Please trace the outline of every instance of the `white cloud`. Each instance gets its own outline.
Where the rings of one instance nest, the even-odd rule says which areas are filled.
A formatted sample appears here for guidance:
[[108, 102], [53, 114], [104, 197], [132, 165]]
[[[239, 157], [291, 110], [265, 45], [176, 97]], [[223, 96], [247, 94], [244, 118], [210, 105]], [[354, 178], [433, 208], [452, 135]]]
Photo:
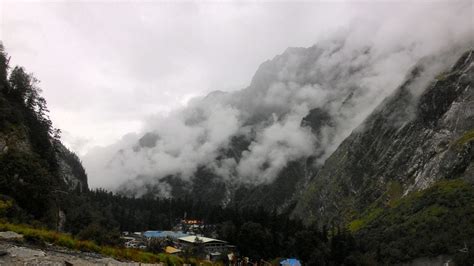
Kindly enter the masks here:
[[290, 161], [298, 159], [305, 156], [310, 156], [314, 151], [314, 137], [309, 129], [300, 126], [301, 119], [308, 113], [300, 109], [300, 113], [293, 113], [285, 117], [283, 121], [276, 121], [258, 133], [255, 141], [251, 143], [249, 150], [243, 152], [243, 157], [237, 166], [237, 176], [242, 182], [255, 184], [269, 182], [273, 181], [275, 177]]
[[[198, 166], [207, 165], [224, 177], [247, 182], [269, 182], [288, 161], [316, 152], [326, 158], [349, 133], [388, 95], [401, 83], [408, 70], [421, 58], [469, 38], [472, 44], [472, 1], [451, 2], [395, 2], [237, 3], [108, 2], [104, 3], [86, 2], [28, 3], [6, 2], [2, 10], [1, 37], [14, 63], [21, 64], [40, 78], [55, 124], [69, 134], [63, 140], [82, 153], [92, 186], [115, 187], [126, 180], [140, 176], [139, 182], [152, 182], [171, 174], [189, 179]], [[301, 119], [311, 108], [320, 108], [331, 115], [334, 124], [323, 128], [317, 137], [310, 135], [307, 129], [300, 128]], [[243, 134], [254, 141], [239, 162], [230, 157], [215, 161], [220, 150], [227, 148], [231, 137]], [[159, 136], [155, 146], [136, 149], [138, 141], [148, 131]], [[258, 64], [291, 46], [308, 47], [317, 44], [309, 49], [293, 48], [271, 61], [262, 64], [250, 83], [250, 79]], [[190, 99], [217, 89], [228, 91]], [[104, 148], [91, 148], [98, 144]]]

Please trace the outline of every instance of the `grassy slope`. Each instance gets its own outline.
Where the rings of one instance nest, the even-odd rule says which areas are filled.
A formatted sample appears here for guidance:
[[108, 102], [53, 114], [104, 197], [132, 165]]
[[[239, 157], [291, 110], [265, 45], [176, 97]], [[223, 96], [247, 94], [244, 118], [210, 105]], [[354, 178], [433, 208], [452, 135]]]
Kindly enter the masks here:
[[349, 224], [349, 228], [361, 240], [367, 251], [372, 252], [382, 261], [393, 262], [407, 261], [420, 257], [432, 257], [442, 254], [472, 256], [472, 254], [460, 254], [459, 251], [466, 243], [471, 250], [474, 248], [474, 186], [460, 179], [441, 181], [423, 191], [413, 193], [405, 197], [385, 202], [376, 202], [356, 220]]
[[13, 224], [4, 221], [0, 223], [0, 231], [12, 231], [23, 235], [27, 241], [42, 242], [52, 243], [53, 244], [71, 249], [88, 252], [93, 252], [112, 257], [119, 260], [133, 261], [147, 263], [152, 263], [163, 262], [174, 265], [181, 265], [184, 261], [180, 258], [172, 255], [162, 254], [157, 254], [133, 249], [105, 246], [100, 246], [91, 241], [77, 239], [68, 234], [59, 233], [54, 231], [32, 227], [27, 225]]

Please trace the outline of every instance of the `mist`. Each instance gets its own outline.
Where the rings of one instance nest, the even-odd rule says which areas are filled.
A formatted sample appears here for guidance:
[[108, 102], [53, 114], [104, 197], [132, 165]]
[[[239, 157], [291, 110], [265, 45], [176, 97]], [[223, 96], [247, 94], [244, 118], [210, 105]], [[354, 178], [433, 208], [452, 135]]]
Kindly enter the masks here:
[[[306, 48], [289, 48], [273, 58], [262, 63], [256, 71], [249, 85], [239, 90], [216, 91], [192, 99], [184, 106], [175, 108], [167, 113], [153, 113], [143, 120], [143, 125], [137, 133], [129, 133], [111, 145], [92, 148], [82, 158], [92, 187], [115, 189], [124, 184], [137, 188], [147, 184], [157, 184], [161, 188], [160, 195], [166, 197], [170, 195], [170, 187], [163, 180], [170, 175], [191, 183], [193, 175], [199, 167], [205, 167], [227, 182], [235, 184], [259, 184], [272, 182], [278, 174], [289, 162], [311, 156], [316, 156], [315, 166], [320, 165], [354, 129], [358, 127], [373, 110], [403, 82], [410, 70], [423, 58], [435, 56], [449, 50], [451, 58], [473, 45], [472, 3], [468, 1], [444, 3], [389, 3], [350, 5], [351, 10], [342, 25], [323, 35], [319, 34], [313, 46]], [[321, 125], [316, 131], [302, 124], [303, 119], [315, 108], [328, 115], [330, 122]], [[430, 67], [423, 85], [440, 70], [449, 66], [450, 60], [438, 60], [446, 63]], [[235, 149], [231, 141], [236, 138], [244, 139], [250, 144], [242, 150]], [[230, 151], [238, 154], [227, 155]]]

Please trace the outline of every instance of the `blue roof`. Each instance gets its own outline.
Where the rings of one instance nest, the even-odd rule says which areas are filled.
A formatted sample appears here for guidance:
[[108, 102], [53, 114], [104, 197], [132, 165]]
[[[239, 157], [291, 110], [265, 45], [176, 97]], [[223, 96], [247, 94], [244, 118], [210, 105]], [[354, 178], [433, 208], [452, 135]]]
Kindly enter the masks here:
[[187, 236], [189, 235], [182, 232], [166, 231], [147, 231], [143, 233], [144, 236], [148, 238], [167, 238], [167, 237], [176, 239]]
[[280, 263], [280, 265], [289, 266], [301, 266], [301, 265], [300, 261], [294, 258], [287, 258], [289, 259], [282, 260]]

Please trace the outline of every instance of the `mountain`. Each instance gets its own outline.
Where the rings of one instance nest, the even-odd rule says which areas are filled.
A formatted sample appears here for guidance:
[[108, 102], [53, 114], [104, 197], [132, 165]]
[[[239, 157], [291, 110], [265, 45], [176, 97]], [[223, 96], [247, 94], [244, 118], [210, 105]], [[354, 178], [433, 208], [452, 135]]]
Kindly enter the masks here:
[[474, 221], [474, 114], [473, 63], [474, 51], [470, 50], [461, 55], [450, 67], [441, 72], [439, 67], [451, 62], [441, 55], [423, 59], [412, 69], [405, 82], [379, 105], [370, 116], [345, 139], [317, 171], [297, 198], [296, 206], [290, 210], [294, 218], [300, 218], [308, 224], [331, 225], [348, 230], [358, 239], [364, 253], [369, 254], [378, 262], [386, 265], [405, 263], [416, 265], [423, 264], [439, 264], [453, 259], [463, 265], [474, 259], [471, 248], [474, 244], [474, 230], [471, 225]]
[[[160, 123], [147, 125], [144, 132], [136, 136], [127, 135], [124, 139], [109, 147], [94, 150], [84, 157], [84, 162], [92, 181], [104, 176], [114, 176], [114, 181], [104, 182], [104, 186], [130, 196], [169, 197], [191, 197], [208, 201], [215, 204], [237, 204], [245, 206], [261, 205], [269, 209], [277, 208], [282, 210], [294, 204], [297, 196], [324, 161], [345, 137], [391, 92], [401, 83], [406, 72], [415, 60], [410, 57], [399, 62], [406, 55], [397, 50], [390, 54], [381, 55], [366, 45], [354, 46], [347, 40], [324, 41], [308, 48], [289, 48], [282, 54], [261, 64], [248, 87], [234, 92], [216, 91], [202, 98], [192, 100], [185, 109], [174, 112]], [[378, 70], [381, 65], [391, 68], [393, 72]]]
[[[345, 95], [336, 104], [338, 110], [371, 110], [370, 114], [356, 126], [351, 122], [357, 115], [351, 115], [347, 120], [337, 116], [329, 106], [333, 104], [332, 100], [309, 110], [295, 120], [298, 126], [292, 130], [304, 130], [315, 138], [311, 152], [289, 159], [273, 178], [264, 182], [238, 182], [227, 179], [215, 171], [211, 164], [231, 158], [237, 162], [244, 160], [259, 140], [259, 127], [269, 122], [266, 115], [251, 116], [244, 124], [251, 128], [250, 133], [233, 136], [228, 145], [219, 149], [217, 155], [206, 165], [200, 165], [187, 180], [171, 175], [157, 180], [169, 185], [172, 197], [189, 198], [205, 204], [220, 204], [243, 209], [255, 209], [261, 207], [290, 215], [297, 220], [301, 219], [308, 225], [337, 228], [338, 232], [349, 231], [357, 239], [360, 251], [374, 261], [386, 264], [413, 263], [437, 264], [452, 259], [463, 262], [472, 261], [472, 252], [462, 250], [474, 245], [474, 230], [471, 225], [474, 221], [474, 170], [472, 162], [474, 158], [474, 127], [473, 50], [464, 51], [454, 50], [422, 58], [408, 73], [402, 83], [373, 108], [363, 108], [354, 100], [363, 88], [353, 87], [340, 94], [346, 87], [336, 91], [338, 96]], [[257, 77], [263, 72], [272, 73], [281, 58], [277, 58], [262, 65], [248, 90], [257, 84], [266, 84], [276, 77], [272, 75], [268, 79]], [[136, 150], [145, 149], [159, 141], [159, 137], [150, 133], [143, 136], [135, 143]], [[147, 184], [145, 196], [156, 197], [161, 191], [149, 183], [149, 178], [143, 176], [137, 178]], [[144, 189], [133, 180], [121, 189], [137, 189], [133, 191], [121, 190], [126, 194], [132, 194]], [[273, 117], [273, 123], [284, 120], [284, 115]], [[222, 97], [228, 94], [220, 92], [209, 97]], [[351, 129], [347, 135], [341, 128]]]
[[473, 50], [464, 53], [450, 69], [437, 75], [435, 79], [430, 81], [425, 89], [420, 88], [420, 82], [424, 77], [420, 74], [424, 68], [440, 59], [436, 57], [421, 63], [413, 69], [407, 80], [389, 97], [355, 130], [341, 144], [325, 162], [298, 201], [293, 214], [308, 221], [334, 222], [344, 224], [358, 217], [374, 202], [390, 202], [406, 196], [414, 192], [426, 189], [441, 180], [454, 179], [463, 179], [469, 182], [474, 182], [474, 170], [472, 162], [474, 158], [473, 140], [474, 121]]
[[[106, 156], [105, 164], [115, 172], [99, 171], [101, 176], [126, 174], [118, 190], [125, 195], [156, 197], [192, 198], [211, 204], [236, 205], [242, 208], [261, 206], [269, 210], [292, 211], [296, 216], [311, 220], [321, 219], [325, 222], [350, 222], [350, 217], [341, 217], [340, 209], [347, 211], [349, 216], [362, 211], [372, 201], [380, 196], [388, 184], [394, 187], [402, 186], [404, 194], [427, 187], [445, 171], [461, 167], [448, 160], [442, 171], [435, 166], [441, 158], [439, 152], [454, 138], [462, 135], [472, 128], [469, 113], [462, 113], [454, 127], [453, 121], [438, 122], [458, 93], [450, 71], [440, 75], [461, 54], [457, 48], [416, 60], [417, 66], [405, 77], [411, 66], [392, 63], [394, 55], [379, 57], [370, 47], [362, 46], [355, 49], [342, 40], [319, 44], [309, 48], [289, 48], [283, 54], [263, 63], [258, 69], [249, 87], [233, 93], [217, 91], [197, 100], [164, 125], [179, 123], [179, 128], [190, 135], [197, 135], [196, 139], [182, 143], [171, 138], [176, 136], [159, 127], [145, 133], [129, 144], [118, 144], [119, 149]], [[211, 132], [226, 126], [213, 125], [214, 114], [222, 115], [217, 121], [236, 121], [218, 144], [213, 140]], [[436, 86], [450, 86], [450, 90], [426, 88], [437, 75]], [[341, 193], [357, 193], [346, 201], [340, 202]], [[381, 71], [377, 68], [385, 64], [393, 64], [390, 69], [395, 71]], [[450, 150], [441, 154], [453, 158], [459, 155]], [[412, 184], [410, 180], [415, 175], [424, 176]], [[463, 103], [463, 108], [471, 108], [468, 101]], [[173, 149], [166, 150], [171, 142]], [[168, 165], [178, 165], [176, 170]], [[183, 168], [191, 170], [184, 173]]]
[[[98, 243], [119, 245], [119, 232], [161, 228], [170, 229], [183, 214], [212, 223], [212, 231], [226, 240], [238, 244], [242, 251], [255, 257], [300, 256], [307, 262], [346, 264], [363, 264], [432, 263], [452, 259], [461, 265], [473, 259], [473, 253], [467, 247], [474, 246], [474, 171], [472, 163], [474, 157], [473, 50], [462, 53], [455, 49], [421, 59], [393, 91], [390, 86], [374, 96], [373, 88], [357, 81], [379, 66], [369, 48], [359, 49], [341, 59], [337, 54], [345, 49], [343, 44], [337, 44], [330, 49], [318, 47], [290, 49], [262, 65], [248, 88], [233, 93], [215, 92], [192, 102], [188, 108], [171, 116], [163, 128], [155, 128], [116, 145], [105, 155], [107, 166], [114, 166], [115, 174], [127, 177], [118, 190], [127, 197], [100, 189], [89, 192], [87, 176], [79, 158], [63, 145], [47, 114], [46, 102], [33, 76], [17, 66], [9, 72], [7, 56], [2, 49], [0, 55], [0, 215], [9, 222], [39, 224], [71, 233], [80, 239], [92, 239]], [[383, 73], [374, 84], [399, 84], [390, 72]], [[334, 55], [340, 59], [331, 66], [325, 65]], [[392, 83], [379, 82], [387, 77]], [[281, 94], [288, 90], [294, 95]], [[103, 174], [102, 178], [117, 177]]]
[[22, 211], [26, 220], [37, 219], [52, 227], [58, 226], [64, 222], [63, 206], [68, 194], [74, 191], [81, 192], [88, 191], [87, 176], [78, 157], [61, 143], [58, 135], [59, 131], [54, 129], [47, 114], [46, 101], [41, 96], [34, 77], [28, 74], [20, 67], [16, 67], [8, 74], [8, 62], [6, 54], [0, 45], [0, 192], [1, 196], [14, 201]]

